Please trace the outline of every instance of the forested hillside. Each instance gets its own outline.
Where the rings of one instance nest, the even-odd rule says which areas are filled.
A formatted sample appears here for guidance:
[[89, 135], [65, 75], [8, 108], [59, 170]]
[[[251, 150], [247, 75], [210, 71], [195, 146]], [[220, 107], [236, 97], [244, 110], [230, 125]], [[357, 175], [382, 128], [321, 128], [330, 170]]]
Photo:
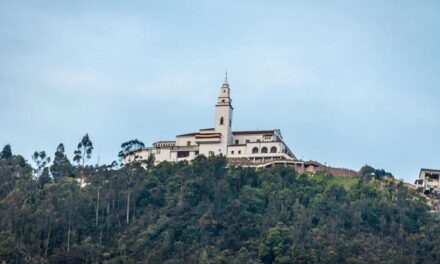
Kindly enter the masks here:
[[[4, 148], [0, 158], [0, 263], [260, 263], [440, 263], [440, 229], [438, 216], [428, 212], [426, 200], [401, 185], [387, 183], [370, 173], [362, 178], [350, 179], [327, 175], [297, 175], [289, 166], [267, 169], [227, 168], [224, 157], [199, 157], [190, 165], [186, 163], [173, 164], [165, 163], [145, 169], [137, 165], [122, 167], [117, 165], [89, 166], [84, 165], [87, 158], [87, 144], [82, 144], [73, 164], [67, 158], [61, 144], [51, 162], [43, 151], [34, 153], [34, 168], [21, 156], [13, 155], [10, 148]], [[89, 185], [79, 189], [76, 178], [85, 178]]]

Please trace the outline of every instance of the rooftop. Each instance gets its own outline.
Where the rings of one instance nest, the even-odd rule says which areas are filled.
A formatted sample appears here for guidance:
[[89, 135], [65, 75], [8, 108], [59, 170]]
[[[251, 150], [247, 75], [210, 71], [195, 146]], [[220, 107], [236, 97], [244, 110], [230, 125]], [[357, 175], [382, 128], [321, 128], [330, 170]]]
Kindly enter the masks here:
[[193, 133], [182, 134], [175, 136], [178, 137], [183, 137], [190, 136], [194, 136], [200, 133], [196, 132], [193, 132]]
[[431, 169], [423, 168], [419, 171], [423, 172], [421, 171], [434, 172], [440, 172], [440, 169]]
[[273, 135], [275, 132], [275, 130], [257, 130], [253, 131], [233, 131], [232, 134], [235, 135], [241, 135], [258, 134], [268, 134]]

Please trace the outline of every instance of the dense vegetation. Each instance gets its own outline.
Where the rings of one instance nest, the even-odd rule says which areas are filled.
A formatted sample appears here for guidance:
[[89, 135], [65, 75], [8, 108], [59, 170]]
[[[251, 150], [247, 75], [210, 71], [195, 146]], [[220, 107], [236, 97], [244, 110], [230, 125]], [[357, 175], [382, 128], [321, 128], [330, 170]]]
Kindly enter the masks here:
[[[401, 184], [388, 183], [368, 172], [360, 179], [349, 179], [326, 175], [298, 175], [291, 168], [279, 167], [269, 169], [225, 168], [225, 158], [200, 156], [191, 164], [184, 163], [174, 164], [165, 163], [145, 169], [137, 164], [121, 167], [116, 165], [90, 166], [84, 165], [94, 149], [88, 137], [81, 141], [75, 153], [75, 165], [66, 157], [62, 143], [57, 149], [52, 162], [43, 151], [34, 153], [34, 168], [21, 156], [13, 155], [9, 146], [4, 147], [0, 157], [0, 263], [261, 263], [440, 263], [440, 227], [438, 217], [428, 212], [425, 199], [413, 193]], [[87, 178], [88, 186], [79, 189], [76, 178]], [[120, 154], [129, 151], [134, 144], [125, 144]]]

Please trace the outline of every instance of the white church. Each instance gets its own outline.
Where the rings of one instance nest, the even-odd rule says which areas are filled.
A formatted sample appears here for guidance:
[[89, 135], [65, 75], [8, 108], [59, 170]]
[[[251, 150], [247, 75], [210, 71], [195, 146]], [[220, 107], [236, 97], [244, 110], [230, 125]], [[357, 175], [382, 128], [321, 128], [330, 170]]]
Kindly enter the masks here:
[[174, 140], [155, 142], [152, 147], [145, 148], [127, 155], [125, 159], [127, 163], [146, 160], [153, 156], [156, 164], [165, 161], [171, 162], [190, 161], [198, 155], [222, 155], [226, 156], [230, 165], [255, 166], [262, 166], [276, 162], [287, 162], [294, 163], [298, 162], [295, 156], [285, 143], [279, 129], [251, 131], [232, 131], [233, 117], [233, 111], [232, 100], [230, 96], [230, 87], [226, 76], [220, 91], [215, 108], [215, 113], [214, 128], [200, 129], [200, 131], [178, 135]]

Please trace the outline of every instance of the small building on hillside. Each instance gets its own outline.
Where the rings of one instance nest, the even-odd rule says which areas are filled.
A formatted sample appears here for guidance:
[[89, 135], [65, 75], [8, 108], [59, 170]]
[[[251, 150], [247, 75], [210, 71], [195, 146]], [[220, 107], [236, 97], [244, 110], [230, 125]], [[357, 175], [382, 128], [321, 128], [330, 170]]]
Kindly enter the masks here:
[[416, 188], [421, 189], [426, 194], [436, 194], [440, 193], [440, 170], [438, 169], [430, 169], [422, 168], [419, 173], [419, 177], [415, 182]]

